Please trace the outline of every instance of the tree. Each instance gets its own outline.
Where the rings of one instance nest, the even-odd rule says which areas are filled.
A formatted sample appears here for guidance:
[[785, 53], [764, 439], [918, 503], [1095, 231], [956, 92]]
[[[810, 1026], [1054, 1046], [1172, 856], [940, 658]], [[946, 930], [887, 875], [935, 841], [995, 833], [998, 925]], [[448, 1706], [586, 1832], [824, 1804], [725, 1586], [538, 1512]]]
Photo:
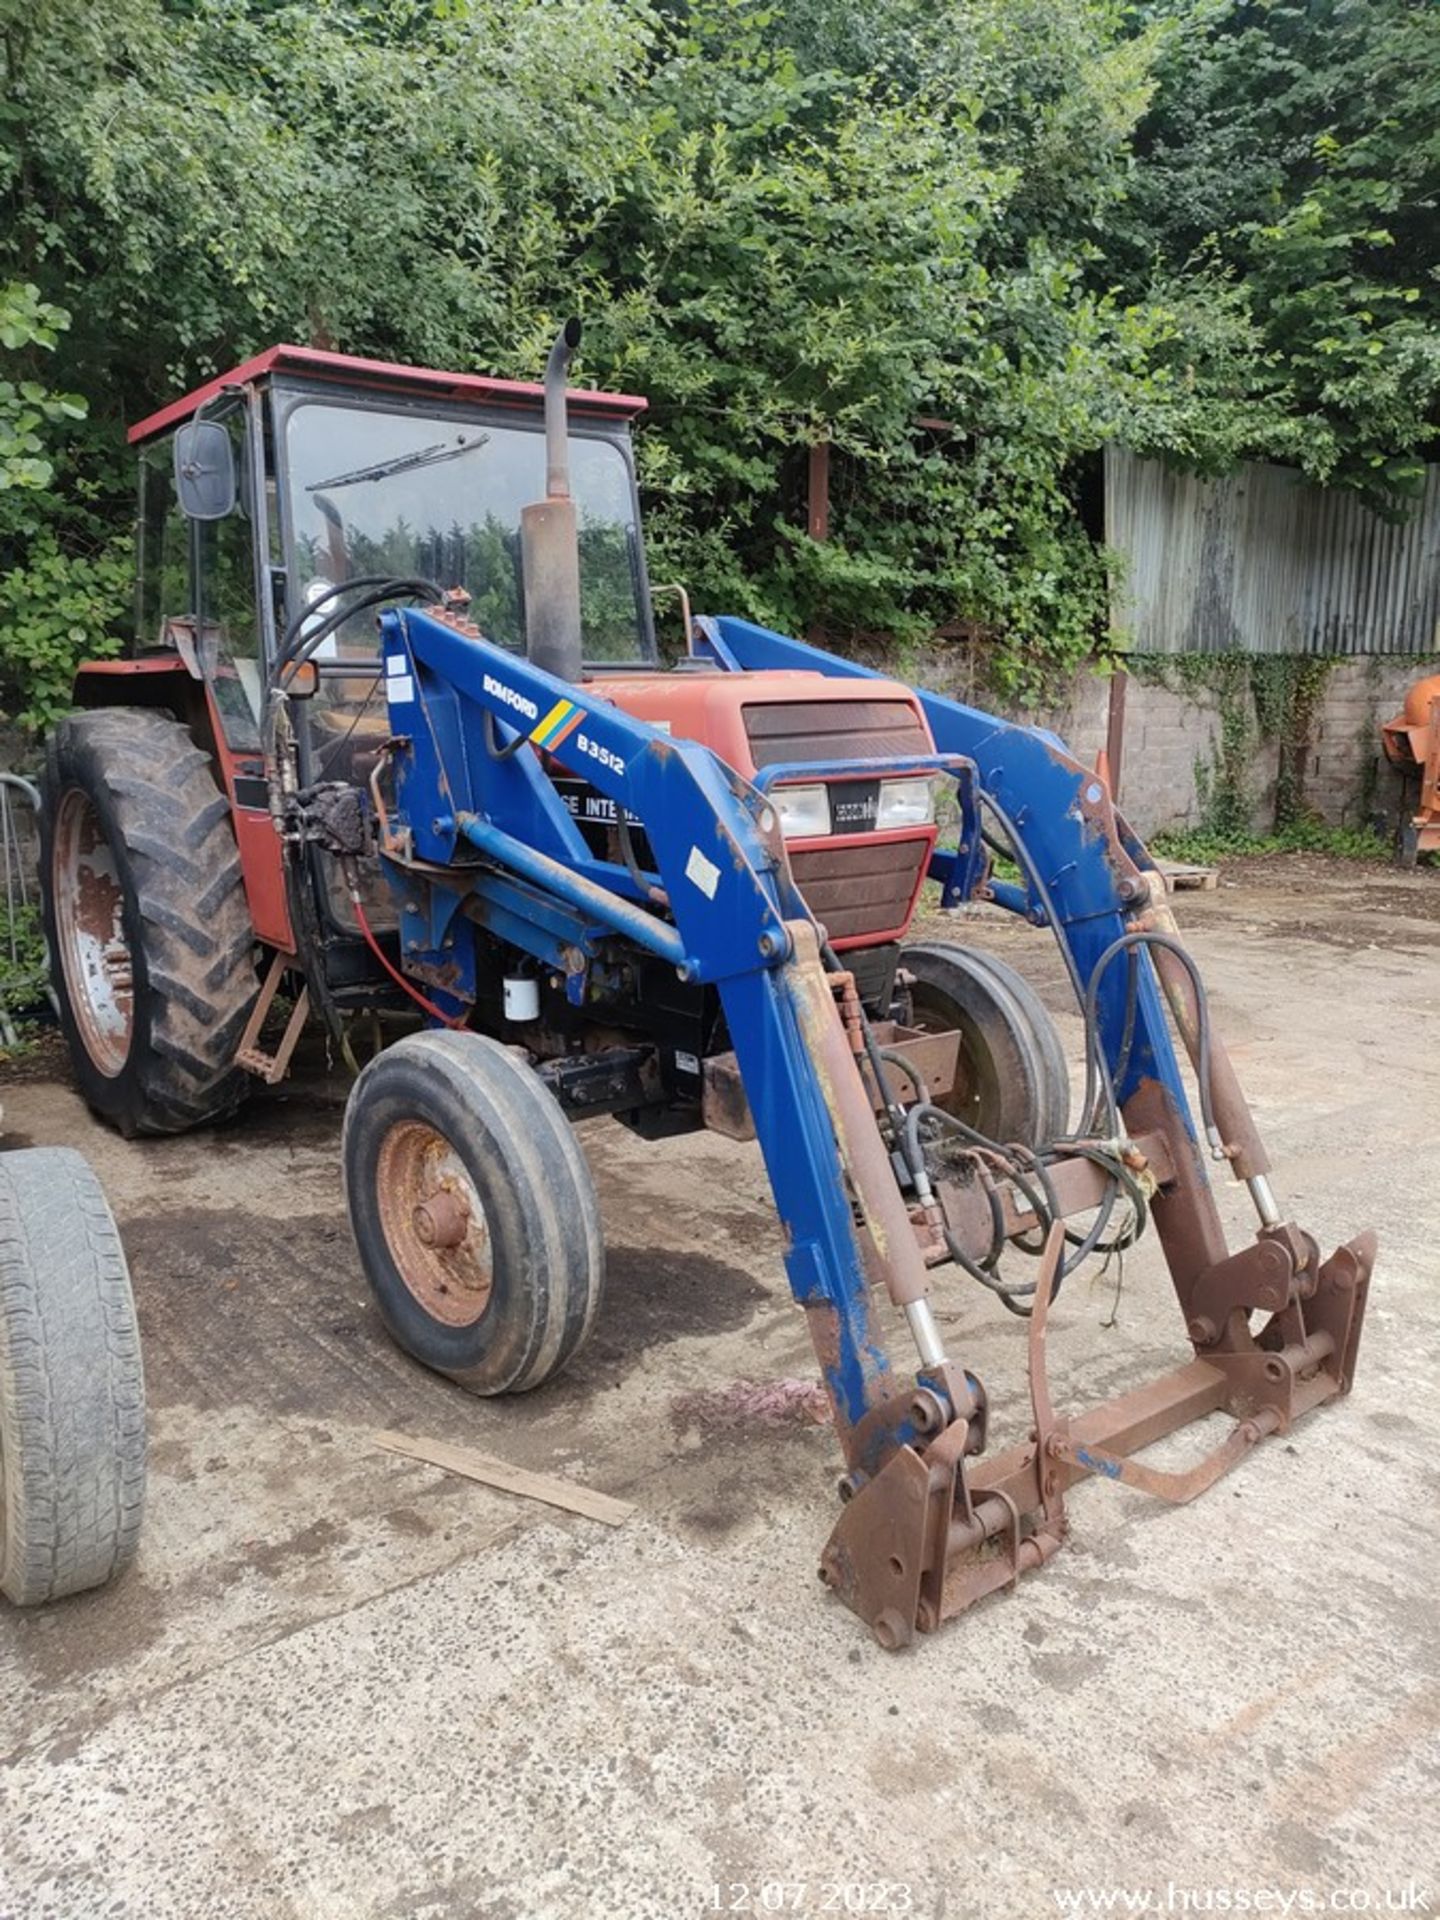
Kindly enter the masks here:
[[41, 726], [68, 708], [71, 676], [78, 645], [92, 642], [103, 652], [115, 592], [122, 589], [129, 572], [123, 544], [99, 540], [63, 548], [56, 529], [63, 516], [55, 491], [54, 435], [64, 424], [85, 419], [85, 403], [78, 396], [53, 391], [37, 375], [39, 356], [52, 354], [71, 317], [66, 311], [42, 300], [33, 284], [14, 282], [0, 287], [0, 553], [13, 562], [0, 575], [0, 712], [11, 711], [26, 725]]
[[[1253, 456], [1285, 460], [1390, 508], [1413, 492], [1440, 407], [1436, 194], [1440, 186], [1440, 11], [1424, 0], [668, 0], [108, 0], [59, 0], [25, 11], [13, 0], [0, 28], [0, 272], [75, 317], [52, 348], [27, 347], [89, 404], [89, 417], [44, 422], [53, 476], [29, 497], [30, 526], [0, 524], [0, 662], [6, 621], [84, 580], [83, 613], [65, 621], [72, 652], [124, 627], [126, 594], [100, 592], [131, 516], [122, 423], [278, 338], [416, 362], [534, 375], [558, 318], [578, 309], [588, 324], [581, 377], [650, 394], [639, 446], [654, 574], [687, 581], [696, 600], [856, 644], [949, 634], [976, 644], [1001, 685], [1033, 691], [1106, 638], [1107, 567], [1081, 506], [1108, 438], [1213, 473]], [[832, 539], [808, 539], [801, 496], [808, 446], [832, 445]]]
[[[1214, 6], [1169, 0], [1153, 12], [1162, 32], [1155, 105], [1138, 130], [1134, 175], [1115, 253], [1133, 289], [1194, 290], [1208, 307], [1174, 335], [1177, 360], [1195, 328], [1202, 338], [1190, 391], [1225, 405], [1240, 389], [1253, 409], [1252, 432], [1228, 418], [1219, 437], [1226, 458], [1253, 453], [1292, 459], [1315, 480], [1356, 489], [1384, 508], [1422, 487], [1424, 450], [1435, 437], [1440, 379], [1440, 14], [1429, 0], [1260, 0]], [[1151, 422], [1154, 444], [1167, 446], [1167, 423], [1158, 416]], [[1219, 326], [1231, 348], [1207, 360]]]

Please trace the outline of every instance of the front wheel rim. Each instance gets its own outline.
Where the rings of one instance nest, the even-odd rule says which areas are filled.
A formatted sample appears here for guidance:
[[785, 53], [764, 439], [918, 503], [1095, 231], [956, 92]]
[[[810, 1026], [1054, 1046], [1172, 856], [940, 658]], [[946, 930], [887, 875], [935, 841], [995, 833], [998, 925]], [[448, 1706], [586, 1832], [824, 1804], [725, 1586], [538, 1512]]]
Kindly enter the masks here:
[[97, 1070], [111, 1079], [120, 1074], [130, 1056], [134, 1025], [134, 972], [132, 951], [124, 929], [125, 894], [116, 859], [92, 800], [74, 787], [63, 795], [56, 814], [52, 880], [57, 944], [68, 1000], [87, 1053]]
[[912, 1023], [916, 1030], [930, 1035], [958, 1031], [960, 1037], [955, 1080], [950, 1090], [936, 1099], [936, 1105], [984, 1134], [993, 1130], [999, 1101], [999, 1077], [994, 1057], [978, 1025], [943, 992], [922, 989], [918, 982], [912, 990]]
[[494, 1249], [482, 1200], [459, 1154], [443, 1134], [426, 1122], [407, 1118], [392, 1125], [381, 1143], [375, 1177], [380, 1225], [390, 1257], [405, 1288], [429, 1318], [451, 1328], [475, 1326], [488, 1308], [494, 1284]]

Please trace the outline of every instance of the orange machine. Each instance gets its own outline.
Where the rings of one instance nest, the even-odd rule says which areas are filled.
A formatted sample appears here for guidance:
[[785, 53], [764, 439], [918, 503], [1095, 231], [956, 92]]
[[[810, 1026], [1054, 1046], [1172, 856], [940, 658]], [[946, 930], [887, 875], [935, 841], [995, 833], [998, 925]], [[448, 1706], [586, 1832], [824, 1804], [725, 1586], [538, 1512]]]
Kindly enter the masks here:
[[1406, 807], [1412, 778], [1419, 783], [1415, 811], [1402, 817], [1398, 864], [1413, 869], [1421, 852], [1440, 849], [1440, 673], [1423, 678], [1410, 688], [1401, 714], [1381, 728], [1385, 756], [1406, 776]]

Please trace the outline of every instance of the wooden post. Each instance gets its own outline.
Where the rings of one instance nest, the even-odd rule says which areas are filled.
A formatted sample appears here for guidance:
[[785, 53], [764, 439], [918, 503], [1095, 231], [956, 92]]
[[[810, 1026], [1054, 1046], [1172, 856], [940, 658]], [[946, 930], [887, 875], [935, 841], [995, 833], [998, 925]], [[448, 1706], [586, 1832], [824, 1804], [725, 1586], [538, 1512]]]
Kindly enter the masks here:
[[811, 538], [819, 543], [828, 540], [830, 500], [829, 484], [830, 462], [830, 445], [823, 441], [812, 445], [809, 450], [808, 485], [808, 531]]
[[1110, 676], [1107, 727], [1106, 754], [1109, 770], [1112, 801], [1118, 803], [1121, 783], [1127, 673], [1123, 667], [1116, 667]]

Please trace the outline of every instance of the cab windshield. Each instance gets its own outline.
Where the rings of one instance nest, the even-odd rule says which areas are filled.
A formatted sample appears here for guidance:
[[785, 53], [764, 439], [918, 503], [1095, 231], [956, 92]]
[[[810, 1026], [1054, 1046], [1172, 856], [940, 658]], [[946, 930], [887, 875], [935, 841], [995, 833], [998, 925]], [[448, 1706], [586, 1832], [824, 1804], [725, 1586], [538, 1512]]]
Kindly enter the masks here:
[[[443, 588], [462, 587], [471, 595], [470, 613], [488, 639], [516, 651], [524, 651], [525, 629], [519, 529], [521, 508], [545, 494], [544, 436], [538, 417], [531, 428], [474, 415], [443, 417], [419, 411], [306, 400], [292, 407], [284, 426], [286, 480], [299, 604], [352, 577], [380, 574], [432, 580]], [[570, 440], [571, 488], [578, 509], [584, 658], [594, 664], [630, 664], [653, 659], [653, 642], [643, 584], [631, 469], [623, 446], [612, 439], [577, 433], [572, 422]], [[378, 637], [373, 612], [348, 624], [320, 649], [321, 660], [374, 659]]]

